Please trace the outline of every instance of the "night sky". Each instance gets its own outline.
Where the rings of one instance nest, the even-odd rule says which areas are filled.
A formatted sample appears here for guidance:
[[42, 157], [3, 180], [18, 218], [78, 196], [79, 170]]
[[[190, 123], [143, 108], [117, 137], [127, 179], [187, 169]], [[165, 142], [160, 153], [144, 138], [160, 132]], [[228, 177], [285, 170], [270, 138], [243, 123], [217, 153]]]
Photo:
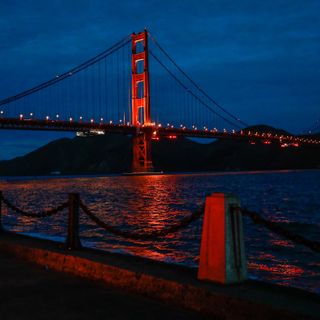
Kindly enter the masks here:
[[[320, 18], [320, 0], [289, 0], [267, 1], [246, 0], [156, 1], [89, 1], [73, 0], [29, 1], [0, 0], [0, 72], [1, 76], [0, 95], [1, 99], [33, 86], [67, 70], [102, 51], [123, 37], [134, 31], [138, 32], [146, 26], [157, 40], [188, 74], [216, 100], [224, 107], [249, 124], [267, 124], [297, 133], [310, 126], [320, 117]], [[5, 159], [24, 154], [53, 139], [63, 136], [73, 136], [69, 134], [0, 131], [0, 159]]]

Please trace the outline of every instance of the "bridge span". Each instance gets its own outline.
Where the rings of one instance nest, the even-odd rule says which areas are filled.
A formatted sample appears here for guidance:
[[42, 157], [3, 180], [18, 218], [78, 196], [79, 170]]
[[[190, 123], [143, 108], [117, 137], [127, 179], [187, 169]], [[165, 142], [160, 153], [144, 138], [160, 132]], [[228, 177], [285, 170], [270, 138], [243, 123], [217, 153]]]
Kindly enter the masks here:
[[184, 72], [148, 31], [144, 30], [127, 36], [103, 52], [72, 69], [32, 88], [1, 100], [0, 101], [0, 129], [25, 130], [75, 131], [87, 134], [100, 133], [114, 133], [131, 135], [133, 140], [133, 150], [132, 171], [147, 172], [153, 171], [151, 152], [151, 141], [162, 138], [175, 139], [179, 137], [206, 138], [245, 139], [254, 145], [258, 140], [265, 144], [276, 142], [282, 146], [319, 145], [320, 140], [310, 136], [298, 136], [268, 132], [250, 131], [247, 124], [238, 117], [221, 106]]

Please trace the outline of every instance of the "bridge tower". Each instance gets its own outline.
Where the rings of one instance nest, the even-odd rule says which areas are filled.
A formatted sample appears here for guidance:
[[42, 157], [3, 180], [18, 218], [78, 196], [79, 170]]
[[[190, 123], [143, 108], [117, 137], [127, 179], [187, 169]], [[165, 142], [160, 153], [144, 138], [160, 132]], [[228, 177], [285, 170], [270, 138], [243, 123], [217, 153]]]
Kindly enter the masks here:
[[[151, 156], [151, 142], [152, 130], [151, 126], [150, 103], [149, 69], [148, 60], [148, 34], [146, 29], [145, 31], [136, 34], [132, 33], [132, 113], [131, 111], [132, 117], [131, 121], [133, 125], [137, 127], [137, 131], [133, 138], [133, 159], [132, 168], [133, 172], [149, 172], [153, 171], [153, 166]], [[143, 134], [139, 129], [143, 125], [146, 127], [150, 126], [150, 130], [145, 130]]]

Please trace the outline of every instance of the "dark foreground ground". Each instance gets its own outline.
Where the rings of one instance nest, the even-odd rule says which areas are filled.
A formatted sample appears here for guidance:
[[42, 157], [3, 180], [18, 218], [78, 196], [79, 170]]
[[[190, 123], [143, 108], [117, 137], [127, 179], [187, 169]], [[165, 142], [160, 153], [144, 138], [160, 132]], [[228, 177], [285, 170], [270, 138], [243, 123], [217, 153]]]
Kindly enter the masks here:
[[49, 270], [43, 267], [36, 266], [10, 258], [0, 254], [0, 320], [39, 319], [53, 319], [57, 320], [68, 319], [84, 319], [88, 320], [95, 319], [207, 319], [201, 315], [191, 312], [168, 306], [162, 303], [138, 296], [133, 295], [107, 286], [94, 281], [83, 279]]
[[211, 319], [234, 320], [232, 319], [273, 320], [320, 319], [320, 296], [300, 290], [282, 287], [250, 280], [245, 283], [225, 286], [197, 280], [196, 270], [184, 267], [167, 264], [142, 258], [98, 251], [86, 248], [75, 250], [68, 250], [65, 244], [0, 232], [0, 320], [39, 319], [71, 320], [78, 319]]

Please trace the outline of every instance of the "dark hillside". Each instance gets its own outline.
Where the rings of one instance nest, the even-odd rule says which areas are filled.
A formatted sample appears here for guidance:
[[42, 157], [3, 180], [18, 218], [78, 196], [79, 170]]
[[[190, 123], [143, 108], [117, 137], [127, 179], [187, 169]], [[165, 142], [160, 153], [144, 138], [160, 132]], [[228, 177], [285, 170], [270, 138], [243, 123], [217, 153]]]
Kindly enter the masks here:
[[[185, 138], [181, 138], [174, 140], [163, 139], [152, 143], [152, 153], [155, 169], [166, 171], [210, 171], [249, 170], [299, 169], [320, 168], [320, 147], [296, 147], [281, 148], [277, 142], [267, 145], [260, 143], [253, 145], [244, 140], [218, 140], [209, 144], [201, 144]], [[131, 167], [131, 138], [127, 136], [110, 134], [104, 136], [76, 137], [72, 139], [67, 138], [54, 141], [22, 157], [0, 162], [0, 175], [47, 175], [58, 170], [62, 174], [96, 174], [129, 172]], [[246, 129], [281, 133], [286, 135], [285, 131], [265, 126], [255, 126]]]

